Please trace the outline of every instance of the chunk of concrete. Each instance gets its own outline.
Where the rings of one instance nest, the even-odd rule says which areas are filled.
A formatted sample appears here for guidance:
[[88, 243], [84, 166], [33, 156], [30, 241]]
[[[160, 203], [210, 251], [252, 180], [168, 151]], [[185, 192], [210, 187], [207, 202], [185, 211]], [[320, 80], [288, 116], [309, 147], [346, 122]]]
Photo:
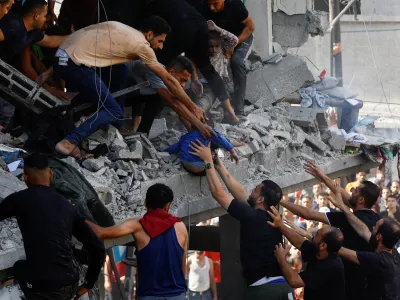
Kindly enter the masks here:
[[169, 146], [173, 145], [179, 142], [179, 139], [176, 137], [172, 137], [168, 139], [167, 142]]
[[288, 108], [289, 118], [292, 120], [295, 125], [306, 128], [313, 129], [315, 130], [318, 126], [316, 120], [316, 116], [320, 109], [304, 108], [296, 106], [291, 106], [289, 107]]
[[132, 154], [133, 153], [135, 155], [136, 159], [142, 159], [143, 155], [143, 147], [141, 142], [137, 141], [135, 141], [129, 148]]
[[247, 117], [249, 122], [252, 124], [258, 124], [266, 128], [268, 128], [270, 125], [270, 119], [268, 115], [266, 114], [262, 115], [254, 114], [249, 114]]
[[128, 172], [125, 171], [121, 169], [118, 169], [116, 172], [117, 176], [120, 177], [126, 177], [128, 176]]
[[119, 150], [127, 149], [128, 147], [128, 146], [124, 141], [119, 139], [115, 139], [113, 143], [111, 144], [110, 149], [111, 151], [116, 152], [121, 151]]
[[333, 150], [338, 151], [344, 150], [346, 145], [346, 141], [344, 137], [334, 132], [331, 132], [331, 137], [328, 141], [328, 143], [331, 147]]
[[263, 127], [257, 124], [254, 124], [253, 123], [252, 128], [260, 134], [264, 136], [268, 134], [268, 131]]
[[83, 166], [84, 167], [90, 171], [95, 172], [99, 171], [99, 170], [105, 166], [105, 161], [103, 157], [101, 157], [97, 159], [93, 158], [86, 159], [82, 164]]
[[236, 148], [236, 150], [239, 156], [244, 157], [248, 157], [252, 155], [253, 153], [252, 149], [251, 148], [248, 144], [246, 144], [242, 146]]
[[283, 138], [290, 141], [291, 140], [291, 136], [290, 132], [275, 130], [271, 130], [270, 133], [272, 136], [277, 137]]
[[279, 43], [283, 47], [293, 48], [294, 47], [300, 47], [308, 41], [309, 37], [309, 28], [308, 30], [309, 23], [306, 14], [300, 14], [288, 15], [283, 12], [279, 11], [272, 14], [272, 25], [273, 41]]
[[248, 73], [247, 76], [247, 80], [246, 91], [245, 96], [247, 100], [253, 104], [257, 102], [261, 98], [265, 99], [265, 103], [262, 105], [266, 107], [270, 105], [276, 101], [264, 78], [264, 73], [264, 67]]
[[149, 140], [151, 140], [157, 137], [167, 130], [168, 130], [166, 122], [166, 119], [162, 118], [164, 119], [156, 119], [154, 120], [148, 136]]
[[167, 152], [158, 152], [159, 157], [165, 162], [168, 163], [170, 160], [170, 154]]
[[269, 134], [267, 135], [263, 137], [262, 138], [262, 142], [265, 143], [263, 144], [267, 146], [273, 143], [274, 143], [275, 139], [274, 136], [273, 136]]
[[318, 139], [310, 135], [305, 133], [305, 140], [315, 149], [323, 155], [329, 150], [327, 145], [325, 143]]
[[254, 154], [255, 160], [256, 163], [263, 166], [267, 169], [274, 169], [279, 162], [278, 157], [278, 149], [273, 149], [271, 150], [263, 150], [258, 152]]
[[253, 153], [255, 153], [259, 151], [260, 150], [260, 146], [257, 140], [252, 140], [254, 141], [251, 141], [248, 145]]

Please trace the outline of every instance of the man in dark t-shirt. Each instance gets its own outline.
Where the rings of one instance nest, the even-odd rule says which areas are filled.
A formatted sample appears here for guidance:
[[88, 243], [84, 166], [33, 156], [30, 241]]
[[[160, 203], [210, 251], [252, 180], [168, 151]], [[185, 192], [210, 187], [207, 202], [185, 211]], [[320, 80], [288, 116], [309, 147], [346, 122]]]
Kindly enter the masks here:
[[[267, 299], [271, 300], [290, 299], [294, 299], [293, 290], [287, 283], [282, 274], [274, 254], [275, 245], [282, 243], [282, 236], [279, 230], [270, 226], [267, 222], [272, 220], [267, 211], [272, 207], [278, 205], [283, 195], [279, 186], [270, 180], [266, 180], [260, 183], [249, 196], [243, 186], [234, 179], [217, 155], [213, 158], [210, 148], [205, 146], [201, 142], [193, 143], [192, 144], [193, 154], [197, 156], [204, 161], [206, 168], [206, 174], [212, 195], [219, 204], [232, 216], [240, 221], [240, 250], [241, 262], [243, 269], [243, 274], [247, 285], [246, 294], [244, 298], [250, 300]], [[217, 170], [231, 194], [225, 192], [215, 170]]]
[[[50, 188], [52, 172], [49, 168], [48, 160], [46, 156], [39, 154], [32, 154], [24, 159], [24, 179], [28, 188], [10, 195], [0, 203], [0, 220], [16, 217], [22, 236], [27, 259], [16, 262], [13, 268], [14, 275], [27, 299], [40, 299], [69, 300], [77, 295], [81, 296], [91, 289], [96, 282], [104, 262], [105, 251], [104, 246], [83, 218], [78, 216], [72, 204], [66, 199]], [[72, 235], [80, 241], [88, 252], [89, 263], [84, 283], [78, 289], [79, 274], [74, 262]]]
[[[356, 251], [373, 251], [365, 240], [361, 238], [349, 223], [343, 212], [336, 212], [320, 213], [291, 203], [287, 201], [281, 201], [281, 205], [294, 213], [294, 214], [306, 219], [321, 222], [325, 224], [339, 228], [343, 232], [344, 236], [343, 246]], [[344, 189], [340, 189], [344, 201], [353, 209], [354, 215], [358, 218], [371, 230], [380, 218], [371, 208], [375, 203], [379, 197], [380, 193], [379, 187], [368, 181], [366, 181], [356, 188], [351, 196]], [[349, 261], [344, 261], [346, 288], [346, 300], [364, 300], [366, 296], [366, 277], [359, 266]], [[306, 171], [320, 180], [332, 190], [335, 189], [335, 183], [328, 177], [312, 162], [308, 162], [305, 167]]]
[[378, 221], [371, 232], [367, 226], [350, 211], [350, 208], [345, 205], [340, 197], [335, 197], [334, 202], [335, 206], [341, 209], [351, 225], [361, 238], [368, 242], [370, 247], [375, 252], [355, 251], [342, 247], [339, 251], [339, 255], [343, 258], [354, 263], [360, 267], [361, 271], [367, 277], [365, 299], [368, 300], [396, 300], [400, 299], [399, 289], [400, 285], [399, 268], [400, 270], [400, 258], [395, 246], [400, 239], [400, 225], [394, 220], [390, 218], [385, 218]]
[[255, 29], [254, 23], [245, 6], [241, 0], [205, 0], [207, 5], [204, 10], [205, 19], [214, 21], [216, 25], [236, 35], [239, 41], [236, 47], [227, 51], [226, 55], [231, 58], [231, 66], [234, 85], [234, 93], [232, 99], [236, 115], [243, 115], [244, 111], [244, 102], [246, 86], [246, 72], [245, 61], [250, 53], [253, 42], [253, 36], [252, 34]]
[[286, 254], [281, 245], [277, 246], [275, 254], [283, 274], [291, 287], [295, 288], [304, 287], [304, 300], [317, 300], [321, 299], [328, 300], [332, 300], [345, 299], [345, 289], [344, 266], [337, 254], [343, 243], [343, 233], [337, 228], [325, 225], [318, 230], [311, 242], [306, 240], [292, 229], [286, 226], [283, 222], [277, 210], [273, 206], [269, 214], [273, 219], [273, 223], [268, 223], [273, 227], [279, 229], [292, 245], [301, 251], [303, 262], [307, 264], [305, 269], [299, 273], [295, 270], [291, 268], [286, 259]]

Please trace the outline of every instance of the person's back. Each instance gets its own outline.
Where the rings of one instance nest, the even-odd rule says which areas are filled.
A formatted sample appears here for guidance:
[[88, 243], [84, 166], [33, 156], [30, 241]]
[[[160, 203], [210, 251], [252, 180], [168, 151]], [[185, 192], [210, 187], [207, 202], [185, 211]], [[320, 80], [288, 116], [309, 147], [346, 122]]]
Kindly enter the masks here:
[[183, 272], [183, 263], [182, 258], [184, 254], [184, 250], [178, 241], [175, 228], [172, 227], [162, 234], [154, 238], [151, 238], [147, 246], [142, 249], [137, 251], [139, 281], [138, 286], [138, 294], [140, 297], [149, 296], [162, 296], [166, 297], [177, 296], [186, 292], [186, 284]]

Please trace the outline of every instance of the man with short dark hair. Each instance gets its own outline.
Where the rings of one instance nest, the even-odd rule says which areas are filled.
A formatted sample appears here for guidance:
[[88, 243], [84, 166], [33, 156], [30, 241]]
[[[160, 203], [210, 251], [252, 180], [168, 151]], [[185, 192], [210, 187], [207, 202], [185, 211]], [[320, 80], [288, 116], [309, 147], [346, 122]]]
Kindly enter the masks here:
[[167, 186], [163, 184], [154, 184], [148, 189], [146, 194], [145, 205], [147, 212], [141, 220], [134, 219], [130, 219], [119, 225], [103, 228], [87, 221], [101, 239], [119, 238], [125, 235], [132, 234], [136, 243], [139, 280], [138, 285], [138, 292], [139, 300], [154, 300], [158, 299], [173, 300], [184, 300], [187, 288], [185, 278], [188, 238], [187, 230], [185, 225], [180, 219], [175, 217], [168, 213], [172, 201], [174, 196], [172, 190]]
[[349, 193], [351, 193], [356, 187], [360, 186], [360, 184], [366, 180], [366, 173], [364, 172], [358, 172], [356, 175], [356, 180], [347, 184], [345, 190]]
[[343, 233], [337, 228], [325, 225], [317, 231], [312, 241], [306, 240], [292, 229], [286, 226], [283, 222], [277, 210], [273, 206], [268, 214], [273, 218], [273, 222], [268, 221], [269, 225], [280, 230], [292, 245], [301, 251], [303, 262], [307, 262], [306, 268], [299, 273], [292, 269], [286, 260], [286, 254], [281, 244], [276, 247], [275, 254], [283, 274], [290, 286], [294, 288], [304, 287], [304, 300], [318, 300], [322, 298], [325, 300], [332, 300], [345, 299], [345, 288], [344, 267], [342, 261], [338, 256], [338, 252], [342, 245], [343, 241]]
[[366, 292], [364, 300], [397, 300], [400, 296], [400, 257], [395, 247], [400, 239], [400, 224], [390, 218], [384, 218], [378, 221], [371, 232], [367, 226], [356, 217], [344, 203], [341, 196], [331, 199], [335, 206], [342, 210], [351, 225], [358, 234], [362, 238], [366, 241], [374, 252], [356, 251], [344, 248], [340, 249], [339, 254], [341, 257], [359, 266], [362, 273], [366, 275], [367, 280], [366, 285]]
[[255, 29], [254, 23], [250, 15], [243, 2], [239, 0], [207, 0], [207, 6], [205, 10], [205, 19], [214, 21], [216, 25], [232, 33], [238, 37], [238, 44], [227, 51], [226, 55], [231, 58], [231, 66], [234, 84], [234, 92], [232, 100], [236, 115], [244, 115], [244, 104], [246, 85], [246, 72], [245, 61], [250, 54], [253, 42], [253, 33]]
[[400, 222], [400, 212], [398, 208], [398, 204], [397, 199], [394, 195], [389, 195], [386, 201], [386, 211], [381, 212], [380, 215], [382, 218], [386, 218], [388, 217], [398, 222]]
[[[99, 129], [111, 124], [122, 127], [124, 101], [117, 102], [111, 93], [126, 87], [127, 69], [124, 63], [134, 60], [140, 60], [161, 79], [176, 98], [190, 108], [191, 112], [199, 118], [204, 118], [204, 112], [193, 103], [184, 91], [180, 83], [158, 62], [154, 51], [162, 49], [167, 36], [171, 29], [165, 20], [157, 16], [151, 16], [141, 22], [140, 31], [118, 22], [110, 21], [87, 27], [73, 33], [63, 42], [56, 54], [59, 59], [59, 63], [54, 65], [55, 74], [65, 80], [73, 88], [80, 92], [82, 96], [98, 105], [98, 111], [77, 128], [71, 132], [60, 142], [56, 146], [56, 151], [61, 154], [83, 159], [90, 156], [79, 149], [78, 145], [86, 138]], [[112, 81], [109, 77], [110, 91], [102, 80], [98, 77], [94, 68], [104, 68], [112, 66]], [[109, 74], [111, 69], [103, 70], [103, 74]]]
[[[339, 228], [344, 234], [344, 239], [343, 246], [356, 251], [371, 251], [367, 242], [363, 240], [351, 226], [343, 212], [333, 212], [323, 213], [314, 211], [291, 203], [287, 201], [281, 201], [281, 205], [287, 208], [300, 217], [318, 222]], [[339, 188], [342, 197], [346, 204], [353, 209], [354, 215], [367, 225], [370, 231], [380, 218], [371, 208], [379, 198], [380, 192], [379, 188], [371, 182], [366, 181], [356, 188], [351, 195], [343, 189]], [[364, 300], [366, 296], [365, 281], [365, 275], [361, 273], [359, 267], [350, 262], [344, 261], [346, 285], [346, 299], [351, 300], [359, 299]], [[305, 165], [305, 171], [312, 175], [318, 180], [323, 183], [331, 190], [335, 190], [336, 184], [327, 176], [323, 172], [315, 163], [309, 161]]]
[[[137, 131], [145, 133], [149, 133], [153, 122], [156, 116], [161, 110], [163, 106], [162, 100], [166, 102], [180, 117], [188, 122], [194, 128], [198, 129], [203, 135], [207, 135], [207, 125], [203, 123], [190, 111], [190, 107], [185, 106], [182, 102], [178, 101], [168, 89], [161, 79], [154, 74], [147, 66], [140, 61], [133, 61], [127, 63], [129, 82], [131, 84], [149, 81], [150, 86], [145, 88], [140, 89], [140, 96], [133, 102], [133, 119], [131, 129], [135, 132]], [[191, 62], [187, 57], [179, 56], [170, 61], [165, 69], [184, 87], [190, 78], [194, 70]]]
[[390, 187], [392, 194], [396, 197], [398, 202], [400, 201], [400, 182], [396, 180], [391, 183], [391, 187]]
[[[240, 233], [240, 251], [244, 277], [247, 285], [246, 294], [244, 299], [249, 300], [267, 299], [274, 300], [287, 299], [294, 296], [293, 289], [286, 283], [274, 254], [275, 245], [282, 243], [282, 236], [279, 230], [270, 226], [267, 222], [272, 220], [267, 212], [272, 207], [278, 205], [283, 196], [282, 191], [278, 185], [269, 179], [259, 183], [249, 196], [243, 186], [234, 179], [217, 155], [213, 156], [209, 146], [204, 146], [200, 141], [197, 143], [192, 142], [193, 155], [197, 156], [205, 162], [207, 179], [211, 193], [215, 200], [232, 216], [240, 221], [241, 228]], [[217, 170], [232, 196], [224, 190], [215, 170]]]
[[[32, 154], [24, 159], [24, 179], [28, 188], [22, 191], [14, 193], [2, 201], [0, 205], [0, 220], [12, 217], [16, 217], [23, 239], [26, 256], [26, 260], [16, 262], [13, 269], [14, 275], [27, 299], [42, 299], [69, 300], [76, 295], [81, 296], [94, 286], [104, 262], [105, 252], [104, 245], [83, 219], [78, 216], [73, 207], [67, 200], [49, 187], [53, 174], [50, 169], [47, 157], [40, 154]], [[80, 241], [89, 254], [89, 262], [85, 280], [82, 286], [78, 289], [79, 274], [74, 262], [72, 235]]]

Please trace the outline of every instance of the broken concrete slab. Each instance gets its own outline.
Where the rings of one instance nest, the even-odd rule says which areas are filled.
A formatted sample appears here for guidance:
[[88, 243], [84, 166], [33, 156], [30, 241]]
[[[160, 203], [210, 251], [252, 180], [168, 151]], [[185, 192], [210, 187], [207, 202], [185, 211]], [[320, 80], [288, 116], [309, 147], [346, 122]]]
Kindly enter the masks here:
[[270, 117], [266, 114], [261, 115], [255, 114], [249, 114], [247, 117], [248, 121], [252, 124], [258, 124], [266, 128], [268, 128], [269, 127], [271, 123], [270, 122]]
[[262, 141], [264, 144], [264, 145], [268, 146], [274, 142], [275, 140], [274, 136], [273, 136], [269, 134], [267, 135], [263, 137], [262, 136]]
[[260, 134], [265, 136], [266, 135], [268, 134], [268, 131], [263, 127], [257, 124], [253, 124], [252, 127], [252, 128]]
[[85, 168], [93, 172], [96, 172], [103, 168], [105, 165], [105, 161], [104, 157], [101, 157], [97, 159], [93, 158], [86, 159], [82, 164]]
[[156, 119], [154, 120], [149, 133], [148, 138], [150, 140], [151, 140], [157, 137], [165, 131], [168, 130], [165, 117], [164, 119]]
[[291, 136], [290, 132], [283, 131], [277, 130], [272, 130], [269, 132], [272, 136], [277, 137], [283, 138], [290, 141], [291, 140]]
[[116, 172], [117, 176], [122, 177], [126, 177], [128, 176], [128, 172], [125, 171], [121, 169], [118, 169]]
[[345, 149], [346, 143], [346, 139], [342, 136], [338, 134], [335, 132], [331, 132], [331, 136], [329, 140], [328, 139], [328, 144], [331, 146], [332, 150], [337, 151], [341, 151]]
[[111, 144], [110, 149], [111, 151], [116, 152], [120, 151], [121, 150], [128, 148], [128, 146], [123, 140], [115, 139], [113, 143]]
[[307, 42], [309, 38], [309, 34], [308, 27], [309, 23], [306, 14], [302, 14], [288, 15], [283, 12], [279, 11], [274, 13], [273, 12], [272, 23], [273, 41], [279, 43], [283, 47], [292, 48], [301, 46]]
[[170, 158], [170, 153], [166, 152], [158, 152], [158, 156], [165, 162], [167, 163], [169, 162], [171, 157]]
[[289, 118], [292, 120], [295, 125], [306, 128], [315, 130], [318, 126], [316, 120], [316, 116], [318, 112], [319, 114], [319, 109], [308, 108], [304, 108], [297, 106], [292, 106], [288, 107]]
[[329, 18], [329, 13], [324, 11], [316, 11], [315, 10], [307, 12], [307, 16], [309, 21], [308, 31], [311, 36], [318, 36], [316, 35], [324, 36], [327, 31], [328, 30], [330, 25]]
[[324, 154], [329, 150], [327, 145], [325, 143], [318, 139], [308, 134], [304, 133], [305, 139], [308, 143], [322, 155], [326, 155]]
[[239, 155], [239, 156], [248, 157], [252, 155], [253, 153], [253, 152], [251, 148], [248, 144], [246, 144], [242, 146], [236, 148], [236, 150]]
[[253, 153], [255, 153], [259, 151], [260, 150], [260, 146], [257, 140], [252, 140], [254, 141], [251, 141], [248, 145]]

